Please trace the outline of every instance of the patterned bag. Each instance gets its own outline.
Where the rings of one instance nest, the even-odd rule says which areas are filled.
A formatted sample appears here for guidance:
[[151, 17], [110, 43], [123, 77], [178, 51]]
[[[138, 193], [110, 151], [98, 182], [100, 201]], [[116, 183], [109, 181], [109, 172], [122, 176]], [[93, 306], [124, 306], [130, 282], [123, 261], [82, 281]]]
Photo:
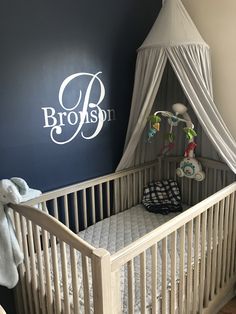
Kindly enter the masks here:
[[181, 198], [180, 190], [176, 181], [172, 180], [164, 180], [162, 181], [158, 181], [149, 183], [144, 189], [143, 199], [142, 202], [146, 209], [151, 212], [160, 213], [165, 215], [171, 212], [175, 212], [182, 211]]

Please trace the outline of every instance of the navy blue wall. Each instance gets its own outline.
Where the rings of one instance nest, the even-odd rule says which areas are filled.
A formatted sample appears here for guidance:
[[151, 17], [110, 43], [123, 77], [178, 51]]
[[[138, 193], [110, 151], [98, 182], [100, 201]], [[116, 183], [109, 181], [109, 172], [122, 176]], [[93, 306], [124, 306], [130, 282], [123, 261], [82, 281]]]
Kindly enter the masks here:
[[[0, 106], [1, 110], [0, 119], [0, 149], [1, 153], [0, 162], [0, 178], [8, 178], [12, 176], [20, 176], [26, 179], [30, 185], [44, 191], [114, 171], [122, 153], [131, 101], [136, 54], [136, 50], [143, 41], [159, 11], [161, 1], [151, 0], [122, 0], [118, 1], [104, 0], [86, 0], [68, 1], [19, 1], [2, 3], [0, 13], [1, 48], [0, 53]], [[58, 91], [64, 79], [74, 73], [83, 72], [95, 73], [99, 71], [103, 72], [99, 76], [103, 83], [106, 91], [106, 95], [101, 104], [102, 109], [116, 109], [116, 121], [106, 121], [101, 131], [96, 138], [89, 140], [83, 139], [80, 133], [70, 143], [63, 145], [57, 145], [51, 141], [49, 128], [44, 128], [44, 119], [42, 107], [54, 107], [56, 111], [62, 111], [58, 99]], [[70, 105], [78, 98], [79, 86], [88, 84], [81, 80], [70, 87], [66, 101]], [[63, 129], [63, 136], [69, 138], [73, 132], [73, 128], [67, 124]], [[95, 127], [88, 123], [84, 128], [91, 134], [90, 128]]]
[[[8, 178], [12, 176], [20, 176], [26, 179], [30, 186], [41, 189], [45, 191], [113, 171], [117, 165], [122, 153], [127, 125], [131, 99], [136, 55], [136, 50], [141, 44], [158, 14], [161, 4], [161, 0], [100, 0], [29, 1], [1, 1], [0, 20], [1, 47], [0, 55], [0, 178]], [[56, 145], [50, 138], [50, 129], [43, 128], [44, 120], [42, 107], [53, 107], [57, 111], [62, 111], [58, 99], [58, 91], [64, 79], [72, 74], [82, 72], [96, 73], [102, 71], [100, 77], [107, 93], [101, 104], [102, 109], [116, 109], [116, 121], [105, 122], [101, 131], [96, 138], [89, 140], [83, 139], [80, 133], [76, 136], [74, 140], [64, 145]], [[78, 92], [80, 87], [85, 91], [88, 82], [81, 80], [73, 83], [65, 96], [67, 103], [72, 104], [78, 97]], [[9, 314], [14, 312], [11, 292], [6, 289], [0, 288], [0, 301], [5, 307]], [[63, 136], [68, 139], [74, 131], [67, 124], [63, 129]], [[91, 93], [91, 101], [96, 101], [99, 93], [98, 85]], [[88, 123], [83, 130], [88, 134], [94, 131], [94, 125]]]

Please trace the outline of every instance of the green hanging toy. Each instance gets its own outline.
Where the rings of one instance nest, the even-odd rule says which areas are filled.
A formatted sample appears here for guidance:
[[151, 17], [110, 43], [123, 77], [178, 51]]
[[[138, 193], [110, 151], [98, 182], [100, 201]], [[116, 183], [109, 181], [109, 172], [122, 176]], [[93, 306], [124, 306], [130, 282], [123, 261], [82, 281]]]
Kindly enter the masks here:
[[148, 142], [151, 142], [151, 140], [160, 129], [160, 125], [161, 119], [158, 115], [152, 115], [150, 116], [149, 116], [148, 120], [150, 124], [150, 126], [148, 132]]
[[[196, 145], [194, 139], [197, 135], [190, 117], [187, 113], [187, 107], [181, 103], [177, 103], [172, 106], [174, 113], [167, 111], [158, 111], [154, 113], [154, 115], [150, 116], [148, 120], [150, 121], [150, 128], [148, 134], [148, 140], [150, 143], [150, 139], [153, 138], [159, 129], [161, 120], [159, 116], [160, 115], [167, 118], [170, 126], [170, 131], [166, 135], [166, 140], [167, 144], [162, 148], [162, 154], [166, 154], [173, 148], [174, 144], [174, 140], [173, 127], [178, 125], [180, 121], [183, 122], [187, 125], [183, 129], [184, 133], [185, 132], [188, 143], [184, 153], [184, 157], [176, 171], [177, 176], [182, 177], [186, 177], [190, 179], [194, 179], [200, 181], [204, 180], [205, 174], [199, 161], [195, 158], [195, 153], [194, 153]], [[180, 114], [183, 118], [179, 117]]]
[[194, 129], [189, 127], [187, 127], [183, 128], [183, 129], [186, 134], [186, 136], [188, 140], [192, 140], [193, 138], [197, 136], [197, 134]]

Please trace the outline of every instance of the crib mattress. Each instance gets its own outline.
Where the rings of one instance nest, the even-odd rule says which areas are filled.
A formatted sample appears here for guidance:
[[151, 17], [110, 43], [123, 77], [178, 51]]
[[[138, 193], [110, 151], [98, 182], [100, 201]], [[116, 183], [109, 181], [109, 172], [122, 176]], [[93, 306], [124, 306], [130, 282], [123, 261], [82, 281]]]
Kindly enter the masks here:
[[[139, 204], [125, 211], [109, 217], [89, 227], [83, 231], [78, 234], [81, 238], [92, 245], [97, 248], [103, 248], [107, 250], [112, 254], [123, 248], [168, 221], [178, 215], [179, 213], [174, 212], [167, 215], [156, 214], [149, 212], [145, 209], [143, 205]], [[185, 209], [188, 207], [185, 204], [183, 207]]]
[[[103, 248], [107, 250], [112, 254], [121, 249], [178, 215], [179, 213], [174, 212], [167, 215], [156, 214], [149, 212], [141, 204], [133, 207], [125, 211], [109, 217], [95, 224], [90, 226], [86, 229], [78, 234], [83, 239], [92, 245], [97, 248]], [[128, 302], [127, 267], [123, 267], [120, 272], [121, 283], [120, 288], [122, 309], [122, 313], [128, 313]], [[140, 313], [140, 260], [138, 256], [134, 260], [134, 272], [135, 276], [134, 280], [135, 294], [135, 313]], [[150, 250], [147, 250], [146, 257], [146, 283], [147, 289], [146, 293], [147, 297], [147, 307], [151, 308], [151, 255]], [[78, 275], [79, 273], [78, 283], [80, 303], [80, 313], [84, 313], [84, 301], [81, 254], [77, 251]], [[157, 252], [158, 266], [157, 272], [158, 282], [158, 300], [161, 292], [161, 255], [162, 249], [159, 243]], [[73, 314], [73, 293], [71, 273], [72, 272], [68, 271], [68, 281], [69, 295], [71, 306], [71, 311]], [[59, 277], [61, 289], [62, 302], [64, 303], [63, 290], [63, 283], [61, 269], [61, 257], [59, 253], [58, 255]], [[168, 250], [167, 261], [167, 271], [168, 285], [171, 276], [170, 269], [170, 245], [168, 242], [167, 246]], [[89, 265], [89, 271], [90, 301], [92, 305], [93, 296], [92, 283], [91, 265]], [[67, 269], [71, 270], [70, 260], [68, 257], [67, 264]], [[67, 245], [67, 256], [70, 256], [70, 250]], [[176, 261], [178, 266], [179, 262], [178, 253]], [[52, 272], [51, 275], [52, 283], [54, 280]], [[183, 209], [186, 210], [187, 206], [183, 205]], [[60, 251], [58, 247], [58, 252]]]
[[[113, 254], [141, 237], [170, 220], [179, 214], [179, 212], [175, 212], [165, 215], [152, 213], [146, 210], [143, 205], [139, 204], [125, 211], [109, 217], [89, 227], [85, 230], [79, 233], [79, 236], [92, 245], [97, 248], [104, 248]], [[127, 267], [123, 267], [120, 272], [120, 276], [121, 286], [120, 285], [121, 300], [123, 313], [128, 313], [128, 284]], [[140, 300], [140, 260], [138, 256], [134, 260], [134, 272], [135, 276], [134, 281], [135, 305], [135, 313], [141, 313]], [[146, 284], [147, 308], [151, 308], [151, 287], [152, 273], [151, 274], [152, 265], [151, 250], [147, 250], [146, 255]], [[161, 259], [162, 250], [161, 243], [158, 246], [157, 254], [158, 266], [157, 273], [158, 281], [157, 285], [158, 289], [157, 294], [159, 300], [162, 286], [161, 277], [162, 270]], [[170, 244], [168, 240], [167, 247], [167, 289], [170, 289], [171, 268], [170, 267]], [[177, 240], [177, 249], [178, 253], [176, 258], [177, 268], [179, 264], [179, 259], [178, 238]], [[169, 296], [167, 292], [167, 308], [168, 310]], [[188, 205], [183, 205], [183, 210], [187, 209]], [[162, 302], [158, 302], [160, 308]]]

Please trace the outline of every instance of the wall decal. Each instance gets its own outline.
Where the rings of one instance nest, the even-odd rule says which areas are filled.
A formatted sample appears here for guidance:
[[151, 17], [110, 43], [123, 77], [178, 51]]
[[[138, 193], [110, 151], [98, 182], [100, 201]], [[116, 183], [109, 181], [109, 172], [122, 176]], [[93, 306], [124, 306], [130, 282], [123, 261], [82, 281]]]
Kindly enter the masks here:
[[[103, 83], [99, 76], [103, 72], [98, 72], [94, 74], [83, 72], [73, 74], [66, 78], [61, 84], [58, 97], [61, 108], [61, 111], [57, 112], [54, 107], [42, 107], [44, 118], [44, 128], [50, 128], [50, 139], [56, 144], [62, 145], [71, 142], [79, 133], [84, 139], [89, 140], [94, 139], [101, 131], [105, 122], [109, 122], [115, 120], [115, 109], [102, 109], [102, 105], [105, 95], [105, 88]], [[79, 86], [79, 87], [76, 101], [72, 104], [65, 100], [67, 94], [74, 91], [74, 80]], [[93, 124], [94, 126], [88, 130], [84, 128], [86, 124]], [[70, 127], [72, 134], [68, 135], [68, 132], [63, 132]], [[78, 87], [76, 84], [76, 90]]]

